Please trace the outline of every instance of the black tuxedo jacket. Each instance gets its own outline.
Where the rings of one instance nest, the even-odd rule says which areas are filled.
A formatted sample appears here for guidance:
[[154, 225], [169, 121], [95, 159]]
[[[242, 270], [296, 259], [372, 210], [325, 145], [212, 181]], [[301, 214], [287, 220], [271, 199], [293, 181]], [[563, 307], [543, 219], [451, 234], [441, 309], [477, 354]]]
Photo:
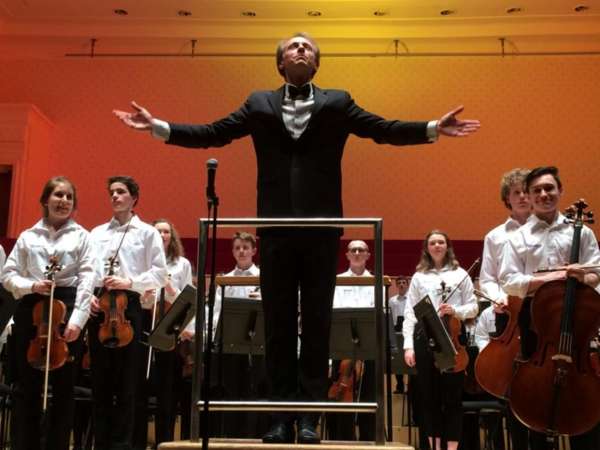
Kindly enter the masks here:
[[322, 90], [314, 86], [314, 105], [306, 131], [295, 141], [285, 127], [282, 117], [283, 86], [275, 91], [259, 91], [251, 94], [242, 107], [227, 117], [207, 125], [187, 125], [170, 123], [171, 133], [167, 143], [187, 147], [219, 147], [229, 144], [232, 140], [251, 135], [255, 149], [258, 169], [257, 186], [257, 217], [342, 217], [341, 178], [341, 161], [345, 143], [350, 133], [382, 143], [404, 145], [427, 143], [426, 128], [428, 122], [413, 122], [389, 121], [368, 112], [356, 105], [348, 92], [339, 90]]

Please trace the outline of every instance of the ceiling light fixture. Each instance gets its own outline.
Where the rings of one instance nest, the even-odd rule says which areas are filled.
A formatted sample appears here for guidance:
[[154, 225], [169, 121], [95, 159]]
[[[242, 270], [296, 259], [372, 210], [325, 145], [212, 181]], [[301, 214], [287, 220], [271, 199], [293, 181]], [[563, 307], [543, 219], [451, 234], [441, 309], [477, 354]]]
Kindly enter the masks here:
[[456, 13], [456, 11], [455, 10], [445, 9], [440, 11], [440, 15], [445, 16], [452, 15]]
[[583, 5], [577, 5], [574, 9], [575, 12], [583, 12], [589, 10], [590, 8], [589, 6], [585, 5], [581, 4]]
[[510, 7], [506, 9], [506, 13], [509, 14], [518, 13], [522, 11], [522, 8], [520, 7]]
[[379, 17], [385, 16], [389, 14], [387, 11], [379, 10], [375, 10], [373, 13], [374, 16]]
[[114, 14], [124, 16], [128, 15], [128, 11], [124, 9], [114, 9], [113, 12]]
[[188, 17], [192, 15], [192, 12], [187, 10], [179, 10], [177, 13], [178, 16], [183, 17]]
[[319, 11], [315, 10], [309, 10], [311, 11], [307, 11], [307, 15], [311, 17], [318, 17], [322, 15], [323, 14]]
[[242, 11], [241, 14], [244, 17], [255, 17], [257, 12], [249, 10], [244, 10], [246, 11]]

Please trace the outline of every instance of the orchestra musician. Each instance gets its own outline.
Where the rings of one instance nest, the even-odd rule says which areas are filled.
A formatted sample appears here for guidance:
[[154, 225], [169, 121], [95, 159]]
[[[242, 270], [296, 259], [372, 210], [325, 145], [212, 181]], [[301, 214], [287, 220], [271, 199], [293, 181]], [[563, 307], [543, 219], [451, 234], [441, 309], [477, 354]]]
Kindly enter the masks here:
[[[175, 348], [171, 351], [158, 351], [154, 352], [155, 364], [155, 378], [157, 405], [155, 416], [155, 443], [157, 447], [161, 442], [173, 441], [176, 413], [176, 394], [177, 384], [183, 383], [181, 363]], [[168, 279], [164, 287], [164, 298], [170, 305], [187, 285], [192, 285], [192, 272], [191, 263], [184, 256], [184, 249], [176, 229], [170, 221], [161, 218], [154, 221], [153, 225], [159, 232], [162, 240], [167, 262]]]
[[[397, 294], [389, 298], [389, 305], [393, 322], [394, 330], [397, 334], [402, 332], [402, 326], [404, 318], [404, 311], [406, 303], [406, 297], [410, 281], [410, 278], [405, 276], [400, 276], [395, 279]], [[396, 386], [394, 392], [396, 394], [401, 394], [405, 392], [406, 389], [402, 373], [395, 374], [396, 382]]]
[[[375, 401], [375, 369], [373, 361], [358, 361], [346, 360], [344, 365], [342, 361], [333, 361], [332, 368], [332, 382], [337, 381], [341, 388], [347, 385], [351, 390], [348, 396], [350, 401]], [[353, 440], [372, 441], [375, 437], [375, 427], [373, 414], [340, 414], [328, 414], [327, 426], [330, 439], [349, 441]], [[333, 308], [374, 308], [374, 286], [336, 286], [334, 297]], [[362, 240], [353, 240], [347, 244], [346, 258], [349, 264], [348, 270], [338, 275], [344, 277], [354, 277], [373, 276], [366, 267], [370, 254], [368, 245]], [[343, 367], [351, 367], [349, 373], [343, 373]], [[358, 437], [355, 431], [358, 424]], [[346, 383], [341, 381], [347, 379]]]
[[[136, 181], [128, 176], [113, 176], [108, 179], [107, 184], [113, 215], [110, 221], [93, 229], [91, 235], [98, 260], [97, 277], [98, 297], [93, 297], [91, 306], [93, 318], [89, 324], [89, 342], [91, 354], [92, 387], [94, 404], [94, 437], [96, 450], [131, 449], [133, 444], [135, 396], [138, 385], [139, 365], [143, 357], [139, 341], [141, 337], [142, 315], [140, 296], [149, 290], [159, 289], [166, 283], [167, 271], [163, 244], [157, 229], [142, 221], [133, 209], [139, 199], [139, 187]], [[112, 341], [101, 342], [99, 334], [109, 318], [103, 307], [114, 295], [125, 299], [123, 311], [118, 311], [117, 316], [125, 319], [114, 328], [126, 330], [129, 325], [134, 333], [131, 340], [119, 338], [118, 345]], [[103, 269], [108, 262], [108, 275]]]
[[[600, 251], [594, 233], [586, 225], [582, 229], [578, 264], [569, 265], [563, 270], [534, 274], [539, 268], [563, 265], [569, 261], [574, 230], [572, 226], [565, 222], [565, 216], [559, 212], [558, 205], [563, 193], [563, 189], [558, 169], [552, 165], [534, 168], [525, 178], [525, 188], [529, 196], [533, 213], [525, 225], [512, 234], [504, 248], [500, 267], [499, 278], [505, 293], [524, 299], [519, 318], [519, 325], [521, 329], [521, 344], [522, 358], [526, 360], [536, 348], [537, 337], [530, 327], [531, 317], [529, 313], [532, 295], [545, 283], [556, 280], [566, 280], [568, 276], [573, 278], [596, 289], [600, 281], [599, 269], [583, 270], [579, 265], [600, 264]], [[570, 446], [572, 450], [600, 448], [600, 427], [597, 426], [582, 435], [570, 437]], [[551, 448], [551, 444], [547, 442], [547, 448]]]
[[[456, 137], [469, 135], [479, 129], [480, 121], [456, 119], [463, 107], [450, 111], [438, 121], [424, 122], [404, 122], [384, 119], [360, 108], [346, 91], [320, 88], [311, 82], [319, 67], [320, 52], [317, 43], [302, 32], [280, 42], [276, 52], [277, 69], [286, 82], [278, 90], [253, 92], [239, 109], [227, 117], [208, 125], [188, 125], [169, 123], [156, 119], [144, 108], [132, 101], [133, 112], [113, 111], [130, 128], [149, 132], [169, 144], [190, 147], [221, 147], [246, 136], [252, 137], [257, 157], [258, 170], [257, 217], [342, 217], [341, 161], [345, 144], [350, 134], [394, 145], [415, 145], [435, 141], [439, 135]], [[270, 399], [277, 401], [322, 401], [326, 398], [328, 378], [329, 338], [340, 231], [329, 229], [288, 229], [261, 230], [260, 250], [261, 258], [261, 289], [265, 319], [266, 363], [270, 386]], [[299, 443], [314, 444], [321, 442], [317, 431], [318, 414], [273, 414], [273, 427], [262, 437], [265, 443], [290, 443], [296, 441], [295, 421]], [[297, 353], [298, 332], [297, 319], [299, 298], [298, 286], [301, 292], [301, 316], [303, 335], [300, 359]]]
[[[423, 330], [422, 324], [418, 324], [413, 308], [425, 295], [429, 297], [441, 316], [452, 316], [462, 321], [477, 316], [478, 309], [471, 280], [466, 271], [460, 268], [451, 243], [445, 232], [434, 230], [427, 234], [424, 241], [420, 261], [412, 278], [408, 292], [403, 325], [404, 347], [404, 356], [406, 364], [411, 367], [417, 366], [417, 400], [422, 402], [422, 421], [431, 449], [441, 449], [442, 440], [446, 441], [448, 450], [457, 450], [462, 430], [462, 397], [464, 381], [464, 371], [455, 372], [449, 371], [440, 372], [435, 366], [428, 339]], [[453, 295], [446, 297], [453, 290]]]
[[[500, 184], [500, 196], [503, 203], [511, 213], [505, 222], [499, 225], [485, 235], [480, 276], [480, 289], [489, 298], [497, 302], [482, 312], [475, 331], [475, 341], [480, 353], [490, 341], [490, 335], [495, 336], [501, 334], [506, 324], [506, 315], [503, 307], [507, 302], [507, 295], [499, 282], [499, 273], [503, 250], [510, 236], [524, 224], [531, 215], [531, 206], [525, 186], [525, 180], [530, 171], [527, 169], [515, 168], [503, 175]], [[528, 429], [517, 419], [509, 408], [507, 423], [513, 448], [518, 449], [525, 449], [529, 446], [534, 450], [541, 448], [546, 444], [544, 435]]]
[[[48, 180], [41, 193], [42, 218], [32, 227], [21, 233], [5, 264], [0, 278], [3, 285], [19, 300], [14, 319], [13, 334], [17, 363], [17, 390], [13, 398], [16, 403], [12, 425], [15, 432], [11, 448], [22, 450], [68, 450], [73, 420], [74, 404], [73, 390], [77, 364], [81, 350], [81, 332], [88, 319], [94, 281], [95, 259], [88, 232], [72, 219], [78, 203], [75, 185], [65, 177], [57, 176]], [[52, 386], [52, 399], [48, 417], [43, 430], [40, 428], [44, 371], [35, 369], [29, 364], [27, 356], [32, 338], [36, 333], [32, 315], [36, 307], [49, 299], [53, 283], [44, 275], [53, 258], [59, 270], [54, 274], [54, 299], [63, 302], [66, 307], [64, 331], [59, 326], [59, 339], [68, 342], [68, 356], [63, 365], [50, 371], [49, 382]], [[41, 433], [47, 433], [45, 437], [46, 447], [41, 449]], [[59, 312], [53, 308], [53, 315]], [[50, 347], [51, 354], [56, 350]]]

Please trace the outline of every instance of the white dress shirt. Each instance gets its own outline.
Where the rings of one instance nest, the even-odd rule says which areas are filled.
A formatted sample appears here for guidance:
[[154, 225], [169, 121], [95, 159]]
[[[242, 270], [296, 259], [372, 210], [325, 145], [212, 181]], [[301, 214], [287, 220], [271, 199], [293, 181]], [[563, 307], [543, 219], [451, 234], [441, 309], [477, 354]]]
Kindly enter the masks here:
[[[523, 298], [527, 296], [529, 285], [535, 271], [543, 267], [558, 266], [569, 263], [571, 249], [574, 230], [572, 225], [565, 223], [565, 217], [558, 212], [555, 219], [550, 225], [533, 214], [528, 220], [517, 232], [513, 233], [504, 248], [499, 277], [504, 290], [509, 294]], [[579, 264], [600, 264], [600, 253], [594, 233], [584, 225], [581, 235], [579, 258]], [[594, 269], [598, 273], [600, 269]]]
[[485, 348], [490, 341], [490, 334], [495, 333], [496, 331], [496, 315], [493, 309], [493, 305], [486, 308], [480, 315], [477, 320], [474, 333], [474, 341], [480, 352]]
[[508, 297], [500, 285], [499, 278], [500, 265], [504, 248], [511, 234], [520, 228], [521, 224], [510, 216], [504, 223], [494, 228], [485, 236], [481, 267], [479, 278], [479, 283], [481, 291], [490, 298], [494, 300], [504, 300]]
[[167, 293], [165, 295], [166, 300], [172, 303], [186, 286], [187, 285], [193, 285], [191, 263], [184, 257], [179, 257], [174, 260], [167, 260], [167, 271], [171, 284], [176, 291], [175, 295], [171, 296]]
[[156, 228], [140, 220], [137, 215], [133, 215], [129, 223], [121, 224], [114, 218], [109, 222], [94, 228], [91, 233], [92, 241], [96, 252], [98, 264], [96, 270], [97, 274], [96, 287], [102, 286], [102, 281], [106, 274], [105, 264], [115, 255], [123, 238], [123, 242], [118, 252], [117, 259], [119, 266], [115, 268], [115, 275], [132, 280], [131, 290], [141, 294], [148, 290], [159, 289], [166, 284], [167, 270], [162, 240]]
[[0, 246], [0, 272], [2, 271], [4, 264], [6, 260], [6, 254], [1, 244]]
[[397, 294], [389, 299], [389, 303], [391, 311], [392, 316], [394, 320], [393, 324], [396, 324], [398, 317], [404, 317], [404, 313], [406, 302], [407, 296], [406, 294], [401, 296]]
[[19, 299], [26, 295], [33, 293], [32, 288], [33, 284], [46, 279], [45, 271], [51, 256], [56, 255], [58, 259], [58, 263], [64, 267], [54, 275], [56, 286], [63, 287], [78, 287], [73, 312], [68, 323], [83, 328], [89, 316], [90, 302], [94, 284], [96, 261], [88, 231], [71, 219], [57, 231], [52, 231], [42, 219], [31, 228], [21, 233], [2, 271], [1, 280], [5, 288], [11, 292], [15, 298]]
[[[374, 307], [374, 286], [336, 286], [334, 295], [333, 308], [345, 308]], [[337, 275], [339, 276], [350, 277], [373, 276], [366, 268], [363, 273], [359, 275], [354, 273], [350, 268], [347, 271]]]
[[416, 272], [412, 278], [407, 295], [403, 325], [404, 349], [414, 349], [413, 334], [417, 320], [413, 309], [415, 304], [428, 295], [434, 307], [438, 310], [442, 297], [441, 281], [444, 281], [446, 292], [453, 291], [457, 285], [461, 284], [456, 291], [446, 302], [455, 309], [455, 317], [462, 321], [476, 316], [478, 311], [478, 305], [474, 295], [472, 282], [466, 271], [459, 267], [455, 269], [445, 266], [442, 270], [432, 269], [425, 272]]

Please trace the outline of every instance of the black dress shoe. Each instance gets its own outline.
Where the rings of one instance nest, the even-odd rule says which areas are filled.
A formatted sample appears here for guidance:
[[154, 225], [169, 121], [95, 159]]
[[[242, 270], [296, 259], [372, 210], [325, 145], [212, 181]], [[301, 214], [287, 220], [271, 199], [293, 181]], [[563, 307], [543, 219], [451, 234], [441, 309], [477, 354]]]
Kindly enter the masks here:
[[298, 422], [298, 444], [319, 444], [321, 440], [319, 435], [316, 430], [316, 426], [317, 422], [308, 418], [300, 418]]
[[294, 443], [295, 439], [294, 430], [292, 424], [283, 422], [275, 423], [267, 433], [263, 435], [262, 439], [263, 443]]

